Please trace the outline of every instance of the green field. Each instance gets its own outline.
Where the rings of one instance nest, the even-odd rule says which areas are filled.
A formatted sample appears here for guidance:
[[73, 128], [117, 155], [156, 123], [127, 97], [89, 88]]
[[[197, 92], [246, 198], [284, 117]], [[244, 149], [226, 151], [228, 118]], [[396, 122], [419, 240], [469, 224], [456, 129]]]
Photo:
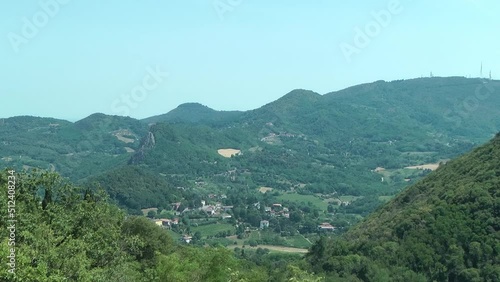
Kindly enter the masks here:
[[292, 247], [301, 248], [309, 248], [311, 245], [312, 244], [303, 237], [304, 236], [298, 235], [297, 236], [287, 237], [285, 239], [288, 245]]
[[387, 202], [393, 198], [395, 196], [379, 196], [378, 199], [383, 202]]
[[[297, 248], [303, 248], [307, 249], [312, 245], [304, 236], [300, 235], [294, 236], [280, 237], [284, 240], [283, 244], [274, 244], [270, 246], [277, 246]], [[241, 239], [235, 239], [231, 241], [236, 241], [238, 246], [244, 245], [248, 246], [250, 240], [259, 240], [266, 237], [272, 236], [276, 236], [276, 233], [267, 231], [257, 231], [249, 233], [247, 238]], [[266, 246], [265, 244], [261, 246]]]
[[208, 239], [205, 241], [207, 245], [211, 246], [215, 246], [220, 245], [227, 247], [227, 246], [236, 245], [233, 243], [237, 242], [235, 240], [231, 240], [226, 238], [211, 238], [213, 239]]
[[171, 230], [167, 230], [169, 229], [166, 230], [169, 235], [175, 240], [178, 240], [183, 237], [179, 234]]
[[301, 202], [307, 203], [309, 202], [316, 207], [322, 210], [327, 210], [328, 204], [328, 203], [321, 199], [313, 195], [302, 195], [295, 193], [287, 193], [276, 197], [280, 200], [294, 202], [300, 203]]
[[345, 196], [341, 196], [338, 198], [342, 201], [344, 201], [351, 202], [357, 200], [357, 199], [362, 197], [358, 196], [355, 196], [347, 195], [343, 195]]
[[210, 225], [205, 225], [196, 227], [192, 227], [191, 229], [193, 233], [199, 231], [204, 237], [207, 236], [213, 236], [223, 231], [233, 231], [234, 227], [230, 224], [208, 224]]
[[380, 175], [384, 177], [384, 181], [388, 182], [389, 183], [397, 182], [401, 182], [406, 178], [413, 179], [417, 179], [419, 178], [422, 171], [420, 170], [401, 168], [403, 169], [390, 169], [379, 172]]

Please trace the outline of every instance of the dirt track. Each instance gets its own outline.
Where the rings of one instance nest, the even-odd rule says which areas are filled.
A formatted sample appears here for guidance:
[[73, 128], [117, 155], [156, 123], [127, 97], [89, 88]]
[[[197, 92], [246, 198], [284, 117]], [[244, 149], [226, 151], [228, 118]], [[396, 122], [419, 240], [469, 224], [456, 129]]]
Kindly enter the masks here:
[[[252, 246], [245, 245], [245, 249], [258, 249], [256, 248], [268, 249], [272, 251], [276, 251], [294, 253], [306, 253], [309, 251], [306, 249], [296, 248], [280, 246], [268, 245], [259, 245], [255, 247], [250, 247]], [[233, 249], [237, 247], [242, 248], [242, 246], [240, 245], [231, 245], [227, 248]]]

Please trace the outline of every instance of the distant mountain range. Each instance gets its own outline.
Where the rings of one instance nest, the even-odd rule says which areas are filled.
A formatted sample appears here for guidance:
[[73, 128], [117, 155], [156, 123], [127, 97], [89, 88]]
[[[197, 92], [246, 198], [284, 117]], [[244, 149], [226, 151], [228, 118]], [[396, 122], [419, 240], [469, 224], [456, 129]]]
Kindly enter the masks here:
[[[204, 181], [212, 190], [221, 191], [230, 186], [243, 188], [265, 186], [286, 190], [299, 186], [311, 193], [334, 193], [354, 195], [393, 195], [415, 179], [423, 175], [422, 171], [402, 169], [408, 166], [442, 162], [457, 156], [486, 141], [500, 130], [500, 81], [456, 77], [440, 78], [435, 77], [387, 82], [381, 81], [356, 86], [323, 95], [306, 90], [295, 90], [273, 102], [251, 111], [217, 111], [196, 103], [184, 104], [165, 114], [140, 120], [126, 117], [95, 114], [74, 123], [58, 119], [23, 116], [4, 119], [0, 127], [0, 166], [20, 169], [33, 167], [55, 170], [79, 183], [88, 183], [110, 173], [131, 175], [120, 170], [131, 171], [148, 178], [160, 178], [150, 182], [170, 187], [196, 187], [194, 183]], [[120, 186], [107, 182], [106, 187], [122, 205], [131, 206], [120, 195]], [[156, 205], [151, 196], [141, 200], [139, 194], [133, 209]], [[221, 155], [219, 149], [234, 149], [238, 154], [230, 158]]]

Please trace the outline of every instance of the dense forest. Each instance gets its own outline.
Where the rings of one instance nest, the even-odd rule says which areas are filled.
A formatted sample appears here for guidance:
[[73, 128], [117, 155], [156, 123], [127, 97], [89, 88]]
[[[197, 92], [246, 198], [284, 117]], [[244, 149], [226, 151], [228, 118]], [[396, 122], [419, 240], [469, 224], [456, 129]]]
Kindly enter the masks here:
[[[4, 270], [0, 275], [1, 281], [87, 281], [91, 282], [102, 281], [280, 281], [292, 279], [304, 280], [312, 276], [297, 266], [299, 260], [295, 257], [274, 255], [265, 250], [249, 251], [240, 250], [237, 256], [253, 258], [261, 263], [265, 260], [272, 263], [267, 266], [258, 265], [250, 259], [240, 259], [224, 247], [192, 247], [175, 242], [166, 231], [144, 216], [128, 216], [114, 205], [108, 203], [108, 197], [104, 191], [78, 188], [56, 174], [47, 172], [17, 173], [10, 171], [3, 171], [0, 175], [0, 186], [6, 187], [9, 180], [14, 182], [8, 184], [15, 187], [15, 211], [1, 209], [1, 239], [0, 253], [3, 258], [10, 256], [15, 275]], [[12, 228], [12, 222], [7, 225], [6, 218], [15, 218], [14, 230], [9, 231], [8, 226]], [[2, 192], [0, 199], [4, 203], [8, 201], [7, 194]], [[277, 270], [270, 267], [278, 263], [284, 268]], [[10, 237], [15, 244], [8, 244]]]
[[[498, 197], [500, 181], [500, 133], [492, 141], [457, 159], [451, 161], [404, 191], [339, 238], [321, 237], [311, 248], [305, 257], [273, 253], [265, 249], [249, 250], [235, 248], [233, 252], [223, 247], [191, 246], [178, 243], [164, 230], [145, 217], [127, 215], [109, 201], [109, 196], [100, 188], [79, 188], [55, 173], [36, 171], [21, 173], [7, 170], [0, 173], [0, 186], [15, 190], [15, 194], [1, 193], [1, 202], [14, 201], [15, 210], [1, 209], [1, 234], [3, 239], [0, 249], [1, 257], [14, 257], [16, 277], [7, 272], [0, 273], [2, 281], [399, 281], [498, 281], [500, 277], [500, 201]], [[13, 224], [8, 218], [17, 220]]]
[[404, 191], [387, 204], [366, 218], [363, 222], [352, 229], [340, 240], [323, 238], [313, 245], [307, 259], [318, 273], [335, 273], [345, 277], [357, 277], [364, 281], [500, 281], [500, 133], [491, 142], [462, 157], [448, 163], [421, 181]]

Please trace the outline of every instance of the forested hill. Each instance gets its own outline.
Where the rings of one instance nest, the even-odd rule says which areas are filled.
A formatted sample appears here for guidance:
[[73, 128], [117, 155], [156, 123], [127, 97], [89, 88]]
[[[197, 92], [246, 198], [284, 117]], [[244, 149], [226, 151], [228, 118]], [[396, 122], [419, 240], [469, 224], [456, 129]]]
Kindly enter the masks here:
[[[125, 174], [115, 169], [129, 164], [140, 166], [173, 186], [193, 188], [195, 182], [204, 182], [214, 190], [223, 193], [227, 187], [258, 189], [261, 185], [288, 192], [292, 187], [303, 187], [302, 194], [331, 194], [355, 196], [368, 196], [358, 203], [372, 207], [379, 204], [378, 196], [390, 196], [427, 172], [404, 169], [409, 166], [443, 162], [466, 152], [489, 139], [500, 129], [500, 117], [497, 113], [500, 103], [500, 82], [495, 80], [471, 79], [456, 77], [441, 78], [435, 77], [386, 82], [380, 81], [356, 86], [323, 95], [307, 90], [294, 90], [275, 101], [254, 110], [243, 112], [217, 111], [196, 103], [184, 104], [166, 114], [139, 121], [133, 118], [95, 114], [75, 123], [53, 119], [32, 117], [16, 117], [0, 120], [0, 167], [12, 167], [19, 170], [35, 167], [56, 171], [80, 183], [100, 175], [119, 174], [118, 179]], [[219, 150], [240, 152], [231, 158], [222, 157]], [[137, 199], [143, 208], [153, 204], [144, 199]], [[116, 193], [120, 188], [108, 181], [107, 185]], [[357, 213], [361, 212], [356, 206], [350, 206]], [[142, 195], [151, 195], [153, 191], [145, 191]], [[129, 189], [147, 189], [143, 187], [129, 187]], [[161, 183], [153, 179], [149, 183]]]
[[[497, 105], [500, 105], [500, 82], [487, 80], [456, 77], [436, 78], [422, 78], [389, 82], [381, 81], [356, 86], [323, 95], [304, 90], [295, 90], [280, 99], [254, 111], [247, 112], [246, 119], [262, 120], [267, 118], [278, 124], [283, 124], [301, 131], [306, 134], [331, 135], [338, 138], [347, 137], [381, 141], [417, 138], [424, 144], [429, 139], [438, 140], [444, 135], [460, 138], [485, 141], [493, 136], [494, 132], [500, 129], [500, 121], [497, 114]], [[482, 140], [485, 132], [489, 132], [489, 136]]]
[[234, 111], [217, 111], [205, 106], [198, 103], [186, 103], [180, 105], [176, 108], [165, 114], [160, 115], [147, 118], [141, 121], [148, 123], [163, 122], [185, 122], [196, 123], [203, 122], [216, 124], [221, 122], [228, 121], [232, 120], [240, 116], [244, 112]]
[[[20, 173], [9, 171], [0, 171], [0, 185], [15, 190], [16, 210], [0, 209], [0, 218], [16, 217], [15, 225], [5, 220], [0, 220], [1, 234], [0, 255], [10, 258], [9, 269], [15, 268], [15, 276], [7, 271], [0, 273], [0, 281], [247, 281], [382, 281], [498, 281], [500, 277], [500, 202], [498, 198], [500, 182], [500, 134], [489, 143], [456, 160], [451, 161], [402, 193], [340, 239], [322, 238], [310, 248], [305, 260], [295, 257], [270, 253], [266, 250], [236, 249], [233, 253], [222, 247], [193, 247], [176, 243], [166, 232], [144, 217], [127, 216], [115, 206], [109, 204], [105, 193], [91, 189], [80, 189], [53, 173], [42, 172]], [[15, 201], [7, 193], [0, 193], [2, 202]], [[16, 244], [11, 246], [9, 238], [14, 238]]]
[[23, 169], [38, 168], [55, 171], [74, 180], [80, 180], [92, 175], [98, 174], [127, 162], [131, 154], [138, 148], [140, 139], [147, 133], [147, 126], [138, 120], [127, 117], [94, 114], [74, 123], [62, 120], [29, 116], [15, 117], [0, 120], [0, 167], [11, 167], [19, 170]]
[[[360, 224], [350, 230], [342, 240], [323, 239], [313, 246], [309, 260], [317, 272], [342, 273], [346, 276], [356, 276], [365, 281], [387, 281], [404, 278], [408, 281], [500, 281], [500, 133], [492, 141], [459, 158], [449, 162], [400, 194], [391, 201], [369, 216]], [[366, 279], [376, 277], [380, 280]]]
[[483, 132], [495, 132], [499, 130], [500, 123], [498, 119], [490, 117], [498, 116], [497, 106], [500, 101], [500, 81], [480, 79], [466, 79], [462, 77], [449, 77], [445, 78], [436, 77], [432, 78], [424, 78], [387, 82], [381, 81], [356, 86], [324, 95], [324, 103], [342, 102], [357, 108], [361, 107], [368, 112], [377, 112], [380, 124], [395, 119], [404, 126], [415, 126], [435, 129], [445, 134], [464, 137], [471, 136], [481, 136]]
[[[174, 123], [157, 123], [150, 126], [150, 134], [141, 148], [132, 157], [130, 164], [144, 166], [151, 170], [176, 180], [183, 178], [193, 182], [202, 180], [216, 190], [223, 187], [244, 188], [271, 187], [284, 192], [299, 186], [304, 188], [298, 192], [306, 194], [365, 196], [362, 209], [351, 205], [352, 211], [359, 213], [379, 204], [379, 196], [391, 196], [412, 181], [427, 173], [420, 170], [409, 170], [404, 167], [443, 162], [466, 152], [489, 139], [500, 129], [500, 116], [495, 113], [500, 102], [500, 83], [496, 81], [453, 78], [427, 78], [389, 82], [380, 81], [323, 95], [308, 90], [294, 90], [281, 98], [260, 108], [239, 114], [218, 123], [213, 121], [221, 114], [196, 104], [188, 106], [202, 112], [206, 117], [193, 124], [192, 119], [179, 119]], [[217, 152], [222, 149], [231, 149], [240, 152], [231, 158], [224, 158]], [[193, 183], [183, 182], [179, 186], [194, 187]]]

